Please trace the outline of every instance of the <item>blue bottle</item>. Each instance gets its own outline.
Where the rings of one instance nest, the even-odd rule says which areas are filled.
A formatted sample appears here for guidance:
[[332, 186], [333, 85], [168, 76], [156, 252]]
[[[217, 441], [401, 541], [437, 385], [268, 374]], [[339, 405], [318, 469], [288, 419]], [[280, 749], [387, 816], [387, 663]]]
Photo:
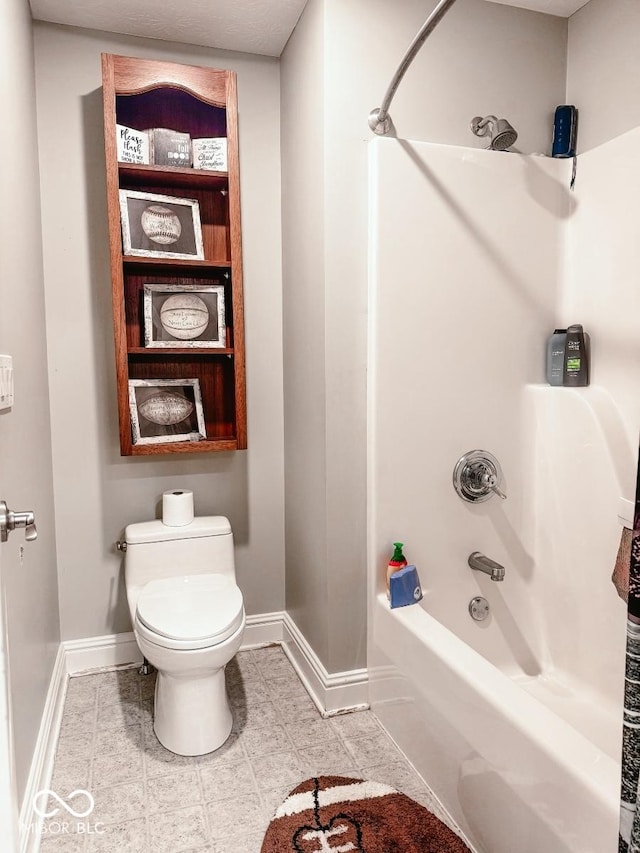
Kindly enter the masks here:
[[575, 157], [576, 153], [577, 123], [577, 110], [575, 106], [571, 105], [561, 105], [556, 108], [554, 119], [554, 130], [552, 148], [552, 157], [561, 158], [568, 158]]
[[416, 603], [422, 599], [422, 591], [416, 567], [415, 565], [406, 565], [405, 567], [393, 573], [390, 578], [390, 604], [391, 608], [401, 607]]

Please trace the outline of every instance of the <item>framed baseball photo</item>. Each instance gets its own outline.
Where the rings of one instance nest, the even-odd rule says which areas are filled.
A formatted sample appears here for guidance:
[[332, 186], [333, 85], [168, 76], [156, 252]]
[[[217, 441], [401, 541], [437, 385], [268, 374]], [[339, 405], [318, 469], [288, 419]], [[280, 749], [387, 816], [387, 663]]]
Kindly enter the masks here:
[[170, 285], [149, 283], [144, 285], [143, 296], [144, 320], [144, 346], [152, 348], [226, 348], [225, 302], [223, 285], [190, 286], [186, 285]]
[[204, 253], [199, 205], [198, 201], [194, 199], [175, 197], [130, 190], [119, 190], [124, 255], [180, 259], [193, 259], [204, 260]]
[[129, 381], [129, 400], [133, 445], [161, 444], [170, 442], [191, 441], [201, 441], [206, 439], [206, 431], [199, 379], [148, 380], [134, 379]]

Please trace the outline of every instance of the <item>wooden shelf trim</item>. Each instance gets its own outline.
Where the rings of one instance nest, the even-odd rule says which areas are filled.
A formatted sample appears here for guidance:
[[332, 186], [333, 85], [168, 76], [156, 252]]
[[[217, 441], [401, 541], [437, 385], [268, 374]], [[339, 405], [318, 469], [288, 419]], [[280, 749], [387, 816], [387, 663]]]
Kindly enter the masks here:
[[170, 166], [161, 166], [141, 164], [129, 164], [118, 162], [118, 170], [121, 182], [142, 186], [160, 183], [164, 185], [173, 187], [216, 188], [225, 189], [228, 185], [228, 173], [208, 170]]
[[226, 78], [230, 72], [215, 72], [215, 69], [195, 66], [187, 66], [163, 61], [149, 60], [140, 60], [126, 56], [115, 55], [107, 60], [111, 62], [115, 92], [127, 94], [139, 94], [154, 88], [171, 87], [188, 92], [206, 103], [223, 108], [226, 106], [227, 94]]
[[194, 453], [210, 451], [234, 451], [240, 449], [237, 440], [232, 438], [225, 439], [208, 439], [201, 441], [196, 441], [174, 442], [169, 444], [155, 445], [133, 445], [131, 451], [131, 455], [153, 455], [166, 454], [167, 452], [178, 453]]
[[144, 356], [157, 357], [162, 355], [167, 356], [195, 356], [200, 357], [223, 356], [234, 356], [234, 348], [218, 347], [200, 347], [196, 348], [168, 347], [129, 347], [128, 352], [129, 356]]
[[129, 267], [161, 266], [176, 270], [183, 268], [197, 268], [205, 270], [228, 269], [232, 266], [230, 259], [222, 259], [218, 261], [192, 259], [179, 259], [155, 257], [149, 257], [130, 255], [122, 255], [122, 262]]

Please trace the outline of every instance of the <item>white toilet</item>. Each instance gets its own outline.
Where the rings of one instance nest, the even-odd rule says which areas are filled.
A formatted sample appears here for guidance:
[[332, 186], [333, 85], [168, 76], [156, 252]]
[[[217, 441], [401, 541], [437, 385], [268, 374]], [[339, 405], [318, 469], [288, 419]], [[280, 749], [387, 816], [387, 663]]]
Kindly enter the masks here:
[[185, 526], [171, 527], [157, 521], [132, 524], [126, 527], [125, 578], [127, 597], [136, 640], [142, 653], [158, 671], [155, 691], [154, 730], [160, 742], [172, 752], [183, 755], [201, 755], [215, 750], [225, 742], [232, 728], [232, 717], [225, 689], [225, 666], [239, 650], [245, 625], [242, 593], [236, 584], [232, 530], [228, 519], [222, 516], [198, 517]]

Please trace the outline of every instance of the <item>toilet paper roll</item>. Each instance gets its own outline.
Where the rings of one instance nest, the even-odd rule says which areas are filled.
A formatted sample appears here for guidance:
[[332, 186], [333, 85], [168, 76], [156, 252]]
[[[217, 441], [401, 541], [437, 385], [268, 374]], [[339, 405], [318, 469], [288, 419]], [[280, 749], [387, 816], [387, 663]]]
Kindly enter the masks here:
[[177, 527], [190, 524], [194, 518], [194, 505], [193, 492], [190, 490], [170, 490], [164, 492], [162, 498], [162, 522], [168, 526]]

